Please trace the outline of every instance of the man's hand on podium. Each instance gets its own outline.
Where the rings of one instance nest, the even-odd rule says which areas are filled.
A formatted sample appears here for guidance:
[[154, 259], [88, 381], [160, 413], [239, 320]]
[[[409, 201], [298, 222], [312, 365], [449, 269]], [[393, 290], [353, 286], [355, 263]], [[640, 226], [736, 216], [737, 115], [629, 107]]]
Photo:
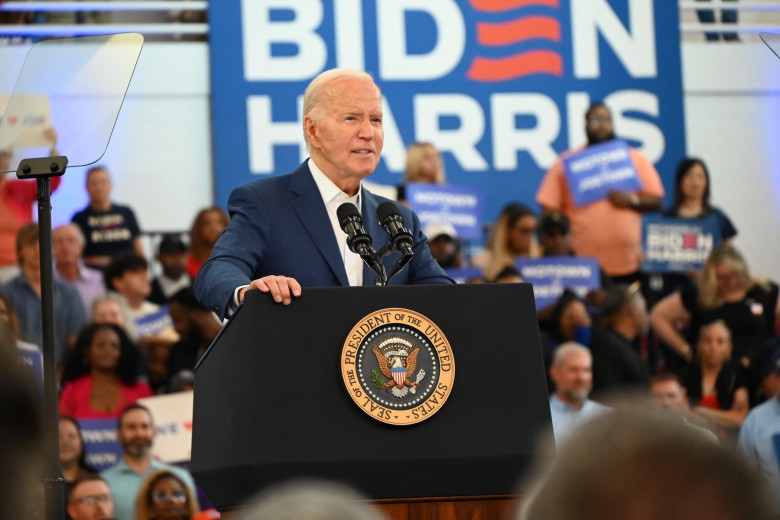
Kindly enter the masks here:
[[297, 297], [301, 295], [301, 286], [294, 278], [277, 275], [270, 275], [252, 281], [251, 284], [240, 289], [238, 295], [238, 299], [239, 303], [243, 302], [245, 292], [252, 289], [258, 289], [262, 292], [271, 294], [275, 301], [284, 305], [290, 305], [293, 296]]

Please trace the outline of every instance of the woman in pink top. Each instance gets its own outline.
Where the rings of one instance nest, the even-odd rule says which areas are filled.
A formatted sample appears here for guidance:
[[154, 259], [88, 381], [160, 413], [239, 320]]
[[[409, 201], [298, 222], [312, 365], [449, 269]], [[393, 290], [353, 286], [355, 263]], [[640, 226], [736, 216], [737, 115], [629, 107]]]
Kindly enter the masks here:
[[147, 384], [137, 380], [139, 352], [122, 329], [114, 324], [93, 324], [83, 330], [65, 365], [58, 413], [78, 418], [106, 418], [117, 417], [124, 408], [141, 398], [153, 395]]

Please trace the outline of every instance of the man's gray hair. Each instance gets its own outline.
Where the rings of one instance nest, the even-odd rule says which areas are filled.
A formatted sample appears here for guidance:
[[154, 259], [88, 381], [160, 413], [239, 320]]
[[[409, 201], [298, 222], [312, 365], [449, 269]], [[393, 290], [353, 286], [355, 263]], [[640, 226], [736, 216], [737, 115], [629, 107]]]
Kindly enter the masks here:
[[583, 354], [592, 360], [592, 354], [588, 348], [574, 341], [563, 342], [555, 351], [552, 364], [555, 366], [559, 366], [568, 356], [575, 354]]
[[[317, 121], [321, 119], [322, 115], [322, 103], [324, 89], [328, 84], [340, 79], [351, 78], [369, 80], [374, 83], [373, 77], [369, 73], [352, 69], [342, 68], [334, 68], [323, 72], [313, 79], [305, 90], [303, 101], [303, 120], [308, 116]], [[304, 138], [308, 144], [308, 140], [306, 134], [304, 125]]]
[[241, 520], [389, 520], [381, 510], [367, 502], [367, 498], [346, 485], [321, 480], [307, 479], [284, 483], [270, 488], [257, 496], [250, 502], [255, 502], [246, 513], [239, 518]]
[[[74, 230], [76, 234], [79, 244], [83, 246], [86, 244], [85, 236], [78, 225], [72, 223], [68, 223], [57, 227], [52, 231], [55, 232], [59, 229], [65, 228], [69, 228]], [[56, 240], [53, 235], [53, 240]]]

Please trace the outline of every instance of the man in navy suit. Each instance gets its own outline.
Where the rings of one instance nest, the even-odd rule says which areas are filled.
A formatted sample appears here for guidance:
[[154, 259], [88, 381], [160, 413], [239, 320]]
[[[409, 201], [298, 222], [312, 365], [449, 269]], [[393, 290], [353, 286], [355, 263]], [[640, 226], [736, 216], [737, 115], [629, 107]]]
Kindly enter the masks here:
[[[388, 199], [373, 195], [361, 186], [361, 180], [373, 173], [379, 162], [383, 144], [382, 103], [380, 91], [369, 74], [345, 69], [333, 69], [320, 74], [306, 89], [303, 105], [303, 125], [310, 158], [291, 174], [252, 181], [234, 190], [227, 205], [232, 221], [213, 248], [212, 256], [202, 267], [195, 281], [194, 289], [201, 303], [224, 319], [241, 302], [247, 290], [256, 289], [270, 294], [276, 302], [288, 305], [294, 296], [300, 296], [302, 287], [372, 285], [375, 277], [358, 256], [346, 247], [346, 236], [339, 226], [336, 210], [343, 202], [353, 202], [361, 211], [364, 226], [377, 249], [387, 241], [388, 235], [381, 228], [375, 215], [377, 206]], [[431, 256], [417, 216], [407, 209], [398, 207], [414, 238], [413, 260], [391, 281], [394, 285], [452, 283]], [[394, 253], [382, 259], [388, 273], [401, 254]]]

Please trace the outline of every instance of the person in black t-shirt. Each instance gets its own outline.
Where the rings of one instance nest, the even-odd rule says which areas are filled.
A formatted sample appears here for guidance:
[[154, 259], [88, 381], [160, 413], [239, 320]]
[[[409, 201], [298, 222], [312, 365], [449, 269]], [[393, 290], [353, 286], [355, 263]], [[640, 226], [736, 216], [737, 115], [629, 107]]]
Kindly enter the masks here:
[[86, 174], [86, 189], [89, 195], [89, 203], [87, 207], [73, 215], [72, 222], [79, 226], [86, 240], [84, 252], [84, 263], [91, 267], [102, 269], [109, 264], [112, 258], [121, 253], [134, 252], [140, 256], [145, 256], [140, 238], [141, 232], [134, 213], [130, 207], [114, 204], [110, 199], [112, 185], [108, 170], [104, 167], [98, 166], [89, 169]]

